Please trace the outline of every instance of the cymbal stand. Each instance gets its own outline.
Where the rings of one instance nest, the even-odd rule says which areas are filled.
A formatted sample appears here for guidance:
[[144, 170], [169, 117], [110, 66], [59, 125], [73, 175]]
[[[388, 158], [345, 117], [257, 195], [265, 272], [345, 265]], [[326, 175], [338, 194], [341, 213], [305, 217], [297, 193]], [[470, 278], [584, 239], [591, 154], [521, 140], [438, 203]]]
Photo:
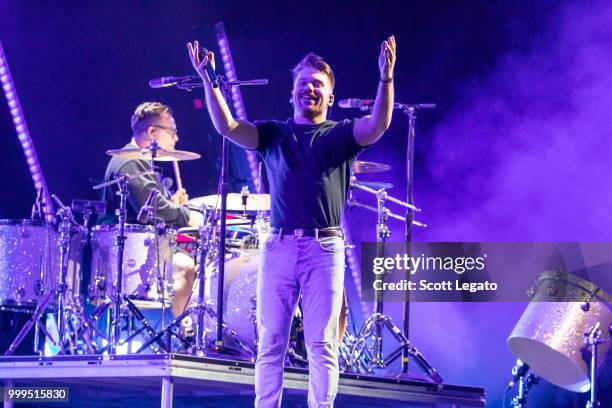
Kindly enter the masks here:
[[[60, 249], [60, 270], [58, 282], [53, 290], [49, 292], [42, 302], [38, 305], [30, 319], [22, 328], [5, 353], [8, 356], [13, 355], [16, 350], [33, 327], [35, 326], [43, 331], [48, 341], [52, 342], [54, 346], [58, 347], [62, 354], [66, 352], [64, 345], [66, 334], [67, 323], [66, 316], [66, 299], [65, 295], [67, 289], [66, 280], [68, 265], [68, 253], [71, 239], [72, 225], [77, 223], [76, 222], [70, 208], [65, 206], [55, 194], [51, 197], [56, 201], [59, 206], [57, 214], [60, 220], [59, 226], [60, 236], [58, 245]], [[56, 323], [58, 335], [57, 341], [55, 341], [40, 319], [47, 309], [48, 304], [54, 299], [57, 306], [57, 314]], [[73, 345], [69, 342], [68, 346], [73, 350]]]
[[110, 355], [116, 354], [118, 344], [120, 339], [121, 321], [121, 310], [123, 295], [122, 291], [123, 283], [123, 263], [125, 243], [124, 229], [127, 215], [127, 198], [129, 193], [128, 188], [128, 179], [125, 175], [118, 178], [118, 184], [120, 200], [120, 206], [117, 212], [119, 223], [119, 228], [117, 236], [115, 238], [115, 245], [117, 249], [117, 274], [115, 284], [115, 297], [113, 301], [113, 316], [111, 326], [111, 332], [109, 336], [110, 340]]
[[[109, 342], [108, 347], [104, 347], [100, 352], [104, 351], [108, 348], [111, 355], [115, 355], [120, 341], [121, 327], [121, 307], [124, 300], [127, 301], [128, 309], [133, 312], [139, 310], [128, 298], [124, 296], [122, 291], [123, 285], [123, 263], [125, 243], [126, 238], [124, 235], [127, 212], [127, 198], [129, 194], [129, 181], [141, 176], [155, 174], [153, 166], [151, 170], [134, 175], [124, 175], [118, 176], [113, 180], [99, 184], [93, 187], [94, 191], [117, 184], [118, 188], [117, 194], [120, 198], [120, 203], [119, 208], [115, 211], [118, 218], [119, 230], [115, 239], [115, 246], [117, 249], [117, 274], [115, 282], [115, 298], [103, 303], [93, 314], [99, 317], [112, 303], [113, 309], [113, 314], [111, 323], [109, 329]], [[151, 166], [153, 165], [157, 150], [157, 143], [154, 141], [151, 146], [152, 154]], [[147, 323], [145, 318], [143, 322], [148, 333], [154, 333]], [[142, 313], [133, 313], [141, 320]]]
[[[353, 189], [358, 189], [369, 193], [375, 196], [379, 190], [375, 190], [353, 179], [350, 184], [351, 189], [349, 192], [349, 197], [347, 203], [349, 207], [356, 207], [365, 209], [372, 212], [378, 213], [378, 208], [361, 202], [354, 198]], [[421, 209], [413, 205], [406, 203], [391, 196], [387, 195], [386, 200], [416, 212], [420, 212]], [[394, 213], [384, 206], [384, 211], [387, 217], [404, 222], [406, 221], [405, 217]], [[416, 226], [425, 228], [428, 225], [413, 218], [412, 224]]]
[[194, 313], [197, 315], [196, 337], [196, 343], [192, 354], [204, 353], [206, 345], [203, 339], [204, 335], [204, 314], [211, 312], [210, 307], [206, 303], [204, 298], [205, 294], [205, 270], [208, 253], [212, 240], [212, 233], [216, 224], [216, 220], [214, 216], [215, 210], [203, 205], [201, 209], [203, 216], [204, 222], [199, 228], [198, 245], [199, 267], [198, 273], [199, 277], [199, 284], [197, 304], [188, 308], [180, 315], [175, 318], [166, 326], [141, 346], [137, 352], [144, 350], [155, 341], [165, 335], [174, 334], [185, 346], [192, 346], [186, 340], [181, 337], [179, 333], [175, 331], [184, 319]]
[[[105, 334], [97, 329], [97, 320], [99, 317], [95, 310], [91, 318], [86, 311], [84, 305], [84, 296], [71, 296], [72, 304], [72, 328], [74, 339], [74, 343], [77, 347], [76, 353], [80, 354], [82, 353], [89, 354], [97, 352], [97, 348], [96, 337], [109, 341]], [[102, 201], [95, 201], [79, 199], [72, 200], [71, 211], [82, 214], [82, 230], [84, 233], [82, 241], [83, 247], [86, 248], [89, 244], [91, 216], [95, 214], [104, 214], [107, 205]], [[83, 266], [79, 272], [81, 276], [78, 282], [82, 283]], [[81, 260], [82, 265], [85, 259], [84, 254]]]
[[584, 334], [585, 338], [585, 348], [591, 348], [590, 359], [590, 381], [591, 385], [590, 390], [590, 398], [586, 405], [586, 408], [596, 408], [602, 406], [597, 400], [597, 393], [598, 389], [597, 384], [598, 345], [605, 342], [601, 335], [600, 322], [597, 322]]
[[[373, 313], [368, 317], [359, 331], [351, 351], [352, 359], [349, 366], [351, 369], [365, 364], [369, 373], [373, 372], [375, 368], [385, 368], [404, 353], [409, 354], [435, 383], [442, 383], [443, 379], [434, 368], [430, 365], [422, 354], [410, 342], [398, 327], [392, 322], [390, 317], [383, 314], [383, 291], [376, 290], [375, 295]], [[385, 206], [387, 200], [398, 203], [405, 207], [415, 211], [420, 211], [417, 207], [388, 196], [384, 188], [375, 192], [377, 200], [377, 222], [376, 226], [377, 244], [377, 257], [384, 257], [385, 244], [391, 233], [387, 225], [388, 211]], [[400, 345], [384, 359], [383, 354], [383, 329], [387, 329]], [[372, 190], [367, 187], [361, 186], [355, 186], [365, 191]], [[372, 341], [370, 346], [368, 340]]]
[[212, 243], [213, 232], [216, 225], [215, 211], [203, 205], [201, 211], [204, 216], [204, 222], [199, 228], [199, 244], [198, 248], [199, 262], [199, 268], [198, 272], [199, 278], [198, 296], [196, 306], [191, 308], [191, 312], [195, 312], [197, 316], [196, 337], [196, 342], [193, 354], [203, 353], [206, 346], [204, 339], [204, 314], [208, 308], [205, 302], [205, 274], [206, 264], [209, 248]]
[[[117, 347], [119, 343], [121, 326], [121, 309], [123, 298], [122, 288], [123, 278], [123, 263], [125, 243], [124, 229], [127, 215], [127, 198], [129, 194], [129, 181], [136, 176], [122, 175], [111, 181], [100, 184], [93, 187], [95, 190], [117, 184], [118, 188], [117, 194], [120, 198], [120, 205], [116, 212], [119, 223], [119, 230], [115, 240], [115, 246], [117, 249], [117, 274], [115, 282], [115, 297], [111, 300], [113, 307], [113, 315], [109, 330], [109, 351], [111, 355], [117, 354]], [[107, 307], [111, 304], [108, 303], [103, 306]]]

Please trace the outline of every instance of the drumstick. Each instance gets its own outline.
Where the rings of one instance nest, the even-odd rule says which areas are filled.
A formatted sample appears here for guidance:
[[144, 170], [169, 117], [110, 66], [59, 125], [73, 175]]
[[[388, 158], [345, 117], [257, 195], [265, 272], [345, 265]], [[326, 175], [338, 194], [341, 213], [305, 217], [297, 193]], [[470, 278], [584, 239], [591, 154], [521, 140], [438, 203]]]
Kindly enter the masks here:
[[178, 164], [178, 161], [173, 161], [173, 164], [175, 176], [177, 184], [177, 191], [181, 190], [183, 188], [182, 183], [180, 172]]

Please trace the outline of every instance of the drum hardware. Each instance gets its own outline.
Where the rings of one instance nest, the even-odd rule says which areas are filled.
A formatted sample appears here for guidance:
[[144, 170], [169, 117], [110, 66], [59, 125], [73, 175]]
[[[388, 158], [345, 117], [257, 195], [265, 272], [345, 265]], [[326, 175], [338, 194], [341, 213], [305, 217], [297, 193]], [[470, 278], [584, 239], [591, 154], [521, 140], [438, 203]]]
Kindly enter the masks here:
[[[198, 228], [198, 232], [195, 236], [197, 241], [199, 266], [196, 282], [199, 280], [197, 301], [141, 346], [137, 352], [144, 350], [157, 339], [173, 335], [180, 343], [182, 348], [195, 355], [207, 355], [211, 343], [206, 341], [207, 336], [212, 332], [211, 325], [206, 322], [217, 321], [217, 314], [214, 302], [207, 301], [206, 294], [206, 268], [212, 264], [217, 264], [215, 246], [217, 229], [213, 227], [217, 222], [218, 212], [211, 208], [205, 206], [200, 210], [204, 217], [205, 222]], [[244, 343], [238, 334], [225, 323], [223, 323], [222, 331], [223, 337], [237, 348], [233, 349], [230, 344], [224, 344], [222, 348], [212, 350], [227, 355], [233, 351], [236, 355], [247, 355], [249, 360], [253, 360], [255, 356], [253, 349]], [[194, 339], [190, 339], [185, 335], [180, 333], [183, 325], [183, 332], [189, 332], [194, 327], [193, 320], [197, 321], [193, 335]], [[178, 233], [189, 233], [193, 235], [194, 229], [188, 227], [180, 229]], [[209, 289], [210, 296], [213, 290]]]
[[112, 301], [109, 297], [105, 297], [103, 301], [97, 306], [90, 316], [85, 313], [79, 314], [80, 320], [79, 328], [76, 332], [76, 338], [85, 340], [85, 345], [87, 346], [86, 353], [91, 353], [98, 354], [107, 348], [101, 349], [97, 341], [98, 340], [108, 345], [110, 340], [106, 333], [98, 328], [100, 320], [100, 318], [108, 308]]
[[[113, 314], [109, 335], [110, 342], [109, 343], [110, 354], [116, 354], [118, 344], [120, 336], [120, 325], [121, 313], [120, 311], [123, 299], [122, 291], [123, 273], [123, 255], [125, 244], [124, 230], [127, 214], [127, 197], [129, 193], [128, 188], [128, 183], [135, 176], [124, 175], [118, 177], [111, 181], [96, 185], [92, 188], [95, 190], [117, 184], [119, 190], [117, 193], [120, 197], [120, 205], [116, 212], [119, 222], [119, 229], [115, 243], [118, 252], [117, 261], [116, 292], [115, 294]], [[156, 156], [153, 150], [152, 159]]]
[[37, 188], [37, 193], [34, 204], [33, 203], [31, 214], [31, 219], [44, 219], [44, 204], [43, 202], [44, 198], [43, 193], [43, 189], [42, 187], [38, 189]]
[[[102, 308], [99, 304], [90, 317], [85, 311], [81, 299], [76, 299], [77, 305], [77, 310], [76, 317], [78, 320], [76, 325], [78, 328], [74, 331], [75, 343], [77, 343], [77, 350], [83, 354], [96, 354], [101, 352], [97, 340], [104, 341], [108, 344], [109, 340], [105, 333], [98, 329], [98, 322], [101, 315], [106, 309], [106, 307]], [[108, 298], [108, 302], [110, 303], [110, 298]]]
[[212, 243], [211, 239], [213, 238], [215, 230], [214, 225], [216, 225], [215, 212], [205, 205], [201, 205], [201, 210], [204, 216], [206, 222], [199, 228], [199, 252], [199, 264], [198, 275], [200, 283], [198, 290], [198, 295], [196, 307], [194, 311], [197, 315], [197, 325], [195, 334], [196, 338], [195, 348], [193, 351], [194, 354], [203, 353], [205, 347], [204, 334], [204, 314], [208, 308], [205, 302], [205, 272], [207, 256]]
[[106, 203], [102, 201], [87, 200], [81, 199], [73, 199], [71, 206], [72, 211], [78, 213], [82, 214], [83, 218], [83, 228], [88, 231], [89, 229], [89, 223], [91, 220], [91, 216], [95, 214], [104, 214], [106, 210]]
[[[358, 333], [351, 350], [351, 359], [348, 365], [349, 370], [366, 362], [367, 372], [371, 373], [376, 368], [385, 368], [404, 353], [412, 357], [428, 376], [436, 383], [442, 383], [443, 379], [418, 350], [392, 321], [390, 317], [383, 313], [383, 291], [375, 291], [374, 308], [373, 312], [366, 320]], [[377, 257], [384, 257], [385, 242], [390, 237], [390, 231], [387, 225], [389, 213], [385, 206], [386, 201], [388, 200], [414, 211], [421, 211], [416, 206], [390, 197], [384, 189], [375, 191], [367, 187], [362, 186], [357, 183], [352, 183], [352, 186], [374, 194], [377, 199], [377, 222], [376, 226], [377, 248]], [[384, 359], [382, 349], [383, 332], [386, 328], [400, 345]], [[367, 344], [370, 339], [371, 345]]]
[[506, 396], [507, 392], [511, 390], [517, 384], [517, 395], [511, 400], [511, 406], [517, 408], [522, 408], [526, 407], [527, 399], [527, 395], [533, 385], [537, 385], [539, 382], [539, 377], [538, 377], [530, 371], [530, 367], [525, 363], [518, 358], [512, 369], [512, 378], [507, 387], [504, 393], [502, 405], [505, 406]]
[[[589, 363], [590, 373], [589, 377], [591, 383], [589, 400], [586, 405], [586, 408], [592, 408], [601, 407], [597, 399], [597, 383], [598, 375], [597, 377], [598, 365], [598, 346], [603, 343], [610, 341], [602, 339], [600, 325], [602, 324], [598, 320], [589, 330], [584, 333], [585, 341], [585, 349], [590, 348], [590, 365]], [[608, 331], [611, 332], [612, 325], [608, 327]]]
[[[126, 240], [125, 231], [127, 212], [127, 202], [129, 181], [137, 177], [147, 174], [156, 174], [152, 171], [148, 171], [143, 173], [131, 176], [127, 175], [118, 176], [113, 180], [94, 186], [93, 189], [96, 190], [114, 185], [118, 185], [118, 191], [117, 193], [120, 197], [120, 203], [119, 208], [115, 211], [118, 218], [118, 231], [115, 237], [115, 246], [117, 250], [115, 286], [114, 300], [112, 298], [113, 313], [109, 330], [109, 339], [108, 348], [111, 355], [117, 354], [117, 348], [120, 342], [121, 330], [121, 309], [123, 304], [127, 305], [129, 311], [132, 312], [143, 325], [143, 330], [151, 335], [156, 333], [149, 325], [146, 319], [134, 304], [123, 292], [123, 283], [124, 279], [123, 270], [125, 243]], [[151, 162], [151, 168], [154, 168], [154, 162], [160, 149], [155, 139], [146, 150], [148, 150]], [[156, 233], [155, 245], [153, 247], [154, 259], [157, 259], [157, 250], [158, 244]], [[162, 285], [162, 314], [165, 306], [165, 300], [163, 296], [165, 289]], [[103, 305], [105, 309], [109, 307], [111, 303], [110, 302]], [[154, 211], [156, 211], [156, 205], [154, 205]]]
[[[167, 353], [171, 352], [170, 346], [161, 339], [161, 337], [149, 323], [148, 320], [130, 298], [125, 297], [125, 301], [129, 312], [127, 316], [129, 328], [128, 329], [128, 337], [123, 341], [118, 344], [127, 344], [131, 346], [131, 341], [142, 332], [146, 332], [149, 337], [149, 341], [142, 345], [136, 352], [137, 354], [147, 349], [151, 344], [156, 343], [160, 348], [160, 349]], [[135, 332], [131, 333], [131, 331], [133, 324], [130, 314], [138, 320], [142, 326]]]
[[[56, 195], [52, 194], [52, 198], [57, 204], [59, 208], [58, 213], [60, 220], [59, 225], [60, 239], [59, 243], [60, 251], [60, 272], [57, 293], [57, 305], [58, 339], [61, 344], [65, 340], [67, 324], [66, 305], [66, 299], [65, 295], [67, 288], [66, 282], [68, 263], [68, 253], [71, 235], [71, 226], [78, 225], [75, 220], [71, 208], [64, 205]], [[62, 346], [62, 351], [66, 349]]]
[[[385, 188], [383, 188], [376, 190], [368, 186], [352, 177], [350, 185], [351, 188], [347, 202], [349, 208], [354, 207], [363, 208], [372, 212], [379, 213], [379, 208], [357, 201], [354, 196], [353, 189], [358, 189], [369, 193], [375, 196], [377, 196], [380, 191], [383, 191], [385, 195], [385, 200], [399, 205], [405, 208], [419, 213], [421, 209], [413, 205], [397, 199], [387, 194]], [[386, 214], [386, 216], [406, 223], [406, 218], [395, 213], [383, 206], [383, 210]], [[413, 219], [412, 224], [416, 226], [426, 228], [427, 224], [418, 221]]]
[[[204, 313], [213, 313], [209, 305], [205, 304], [203, 279], [209, 251], [212, 242], [215, 222], [215, 211], [204, 205], [199, 209], [203, 215], [204, 223], [198, 227], [197, 241], [199, 261], [199, 268], [196, 280], [200, 277], [200, 281], [197, 304], [185, 310], [165, 327], [143, 344], [137, 352], [144, 350], [153, 342], [165, 335], [174, 335], [185, 346], [190, 347], [193, 345], [188, 342], [176, 331], [184, 320], [193, 314], [197, 314], [196, 338], [195, 346], [192, 350], [193, 354], [204, 353], [205, 343], [203, 339], [204, 317]], [[181, 232], [192, 232], [194, 228], [186, 228], [178, 231]]]
[[[73, 308], [72, 313], [73, 319], [77, 322], [73, 325], [76, 327], [73, 331], [74, 335], [74, 343], [79, 351], [85, 353], [94, 353], [98, 352], [98, 346], [96, 342], [96, 338], [101, 338], [108, 342], [108, 338], [97, 328], [97, 319], [100, 317], [94, 312], [91, 318], [87, 313], [83, 304], [85, 295], [73, 296]], [[106, 203], [102, 201], [98, 201], [79, 199], [74, 199], [71, 204], [71, 211], [82, 214], [83, 230], [87, 232], [83, 237], [83, 246], [90, 244], [90, 226], [91, 216], [95, 214], [104, 214], [106, 209]], [[82, 281], [82, 275], [80, 280]]]
[[[60, 219], [59, 228], [60, 235], [58, 244], [60, 252], [60, 256], [59, 260], [60, 264], [59, 278], [53, 290], [49, 292], [42, 302], [38, 304], [31, 318], [22, 328], [5, 353], [8, 356], [13, 355], [15, 351], [19, 346], [31, 329], [36, 325], [36, 336], [39, 329], [43, 331], [48, 340], [52, 342], [63, 354], [67, 350], [64, 344], [66, 337], [67, 323], [66, 306], [67, 298], [66, 294], [67, 290], [67, 286], [66, 281], [68, 269], [68, 253], [70, 245], [72, 226], [76, 224], [71, 209], [63, 204], [56, 195], [51, 195], [58, 205], [57, 215]], [[51, 336], [41, 320], [42, 315], [46, 312], [48, 304], [54, 300], [57, 307], [57, 316], [56, 320], [58, 333], [58, 337], [57, 341]], [[37, 340], [34, 348], [38, 348]]]

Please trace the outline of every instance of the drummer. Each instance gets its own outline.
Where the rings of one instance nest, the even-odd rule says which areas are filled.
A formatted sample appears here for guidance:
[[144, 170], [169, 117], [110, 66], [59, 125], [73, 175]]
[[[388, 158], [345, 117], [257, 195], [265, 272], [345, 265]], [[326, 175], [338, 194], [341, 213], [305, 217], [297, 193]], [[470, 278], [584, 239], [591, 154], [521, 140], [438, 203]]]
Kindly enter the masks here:
[[[137, 223], [137, 214], [146, 201], [153, 188], [162, 193], [156, 196], [156, 215], [165, 221], [167, 226], [185, 227], [197, 225], [197, 219], [190, 215], [187, 205], [189, 196], [183, 187], [170, 197], [164, 185], [160, 181], [158, 174], [148, 174], [130, 180], [126, 222], [132, 224]], [[172, 110], [169, 106], [158, 102], [144, 102], [137, 107], [131, 118], [132, 140], [123, 148], [128, 149], [147, 148], [155, 140], [161, 148], [173, 151], [178, 140], [177, 128]], [[193, 259], [184, 253], [178, 252], [173, 257], [174, 296], [172, 306], [172, 312], [176, 316], [183, 312], [190, 295], [194, 280], [195, 265]], [[123, 175], [135, 175], [151, 170], [150, 161], [114, 156], [110, 160], [105, 172], [105, 181], [109, 181]], [[116, 224], [118, 220], [114, 210], [119, 209], [120, 199], [116, 193], [117, 186], [104, 188], [101, 199], [107, 203], [107, 214], [100, 217], [99, 224]]]

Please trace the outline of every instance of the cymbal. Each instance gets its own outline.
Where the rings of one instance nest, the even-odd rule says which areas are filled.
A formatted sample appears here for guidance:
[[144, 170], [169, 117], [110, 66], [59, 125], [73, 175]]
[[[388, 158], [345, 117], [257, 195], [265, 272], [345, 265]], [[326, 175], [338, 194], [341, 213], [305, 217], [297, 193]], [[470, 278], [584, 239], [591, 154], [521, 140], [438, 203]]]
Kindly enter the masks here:
[[[157, 150], [155, 161], [169, 162], [170, 161], [180, 161], [193, 160], [201, 158], [201, 155], [196, 153], [178, 150], [168, 150], [160, 147]], [[115, 156], [126, 159], [149, 160], [151, 159], [151, 150], [147, 148], [142, 149], [136, 148], [126, 148], [122, 149], [107, 150], [106, 153], [111, 156]]]
[[383, 189], [388, 190], [394, 187], [394, 185], [390, 183], [384, 182], [371, 181], [355, 180], [354, 182], [372, 189], [377, 190]]
[[[246, 196], [246, 207], [243, 203], [243, 198], [241, 193], [229, 193], [227, 197], [227, 210], [236, 212], [247, 211], [265, 211], [270, 210], [270, 194], [255, 194], [251, 193]], [[194, 198], [189, 201], [189, 206], [193, 208], [199, 208], [203, 205], [211, 207], [220, 207], [221, 201], [221, 196], [217, 194]]]
[[387, 171], [391, 169], [390, 165], [380, 163], [363, 161], [355, 161], [352, 166], [352, 173], [375, 173]]

